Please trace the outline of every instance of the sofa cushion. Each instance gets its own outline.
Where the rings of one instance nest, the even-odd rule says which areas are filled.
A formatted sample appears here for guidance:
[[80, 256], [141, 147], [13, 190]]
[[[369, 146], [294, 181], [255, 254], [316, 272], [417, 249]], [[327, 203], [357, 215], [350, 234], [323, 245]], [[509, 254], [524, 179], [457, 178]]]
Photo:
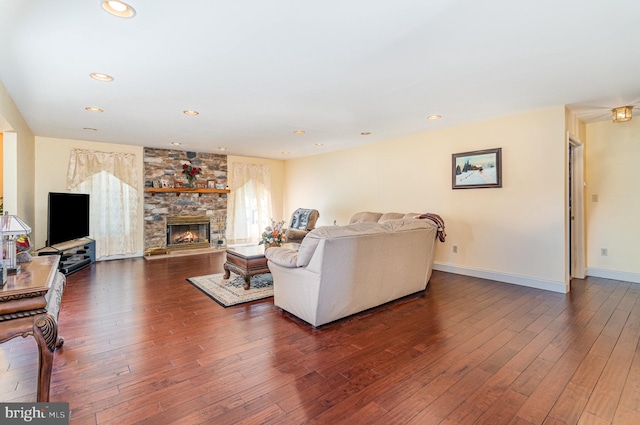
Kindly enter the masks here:
[[355, 223], [368, 222], [378, 222], [378, 221], [383, 214], [382, 213], [370, 212], [361, 212], [354, 214], [351, 218], [349, 223], [351, 224]]
[[378, 220], [379, 223], [381, 223], [388, 220], [402, 219], [403, 218], [405, 214], [401, 213], [397, 213], [391, 212], [393, 213], [384, 213]]
[[296, 267], [306, 267], [309, 263], [319, 243], [322, 238], [318, 237], [317, 231], [321, 228], [316, 228], [307, 234], [301, 243], [299, 249], [297, 253], [296, 262]]
[[411, 218], [407, 219], [388, 220], [380, 224], [391, 232], [398, 232], [414, 230], [424, 228], [422, 229], [436, 228], [437, 226], [432, 222], [425, 220], [419, 220]]
[[265, 250], [265, 257], [276, 264], [286, 267], [296, 267], [297, 259], [297, 253], [295, 250], [291, 249], [276, 247], [270, 247]]
[[420, 215], [420, 213], [406, 213], [408, 214], [404, 214], [403, 219], [414, 219]]
[[326, 239], [330, 239], [359, 236], [365, 234], [371, 234], [389, 231], [376, 222], [360, 222], [342, 226], [321, 226], [309, 232], [300, 245], [298, 252], [296, 265], [299, 267], [306, 267], [311, 260], [315, 251], [321, 240]]

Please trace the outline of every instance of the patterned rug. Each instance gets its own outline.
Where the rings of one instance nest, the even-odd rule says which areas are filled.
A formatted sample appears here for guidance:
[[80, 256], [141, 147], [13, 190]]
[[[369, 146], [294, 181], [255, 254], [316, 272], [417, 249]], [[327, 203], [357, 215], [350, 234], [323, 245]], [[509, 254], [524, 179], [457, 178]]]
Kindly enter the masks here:
[[266, 298], [273, 296], [273, 281], [270, 273], [252, 276], [249, 290], [244, 290], [244, 279], [240, 276], [232, 273], [229, 279], [224, 279], [222, 273], [217, 274], [188, 278], [188, 281], [224, 307], [227, 307]]

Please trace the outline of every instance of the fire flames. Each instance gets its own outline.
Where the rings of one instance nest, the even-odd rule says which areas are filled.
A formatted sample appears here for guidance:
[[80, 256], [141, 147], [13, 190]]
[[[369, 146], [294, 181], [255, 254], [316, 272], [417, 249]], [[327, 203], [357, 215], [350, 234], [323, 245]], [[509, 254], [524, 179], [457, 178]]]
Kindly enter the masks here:
[[182, 234], [175, 238], [173, 242], [177, 244], [180, 243], [188, 243], [199, 242], [200, 238], [192, 232], [190, 231], [186, 231], [186, 232]]

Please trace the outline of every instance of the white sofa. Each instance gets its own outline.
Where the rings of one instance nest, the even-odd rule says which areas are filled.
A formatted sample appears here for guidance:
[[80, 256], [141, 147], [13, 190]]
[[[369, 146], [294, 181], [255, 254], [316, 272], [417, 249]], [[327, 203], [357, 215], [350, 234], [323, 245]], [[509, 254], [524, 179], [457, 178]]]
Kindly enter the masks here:
[[364, 219], [352, 219], [353, 223], [345, 226], [325, 226], [314, 229], [303, 239], [298, 251], [285, 248], [268, 248], [265, 253], [274, 282], [274, 304], [316, 327], [383, 304], [396, 299], [424, 290], [431, 275], [438, 227], [433, 221], [415, 219], [416, 214], [403, 214], [387, 215], [375, 213], [359, 213], [375, 215]]

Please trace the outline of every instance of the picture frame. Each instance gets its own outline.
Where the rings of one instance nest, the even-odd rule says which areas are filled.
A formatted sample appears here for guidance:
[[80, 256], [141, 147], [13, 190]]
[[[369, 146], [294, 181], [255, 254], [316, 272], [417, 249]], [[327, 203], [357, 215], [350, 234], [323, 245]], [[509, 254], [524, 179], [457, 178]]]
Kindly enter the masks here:
[[225, 189], [225, 188], [224, 184], [220, 183], [216, 183], [215, 185], [215, 189]]
[[206, 188], [207, 184], [206, 182], [196, 181], [195, 184], [197, 189], [202, 189]]
[[184, 183], [180, 181], [174, 181], [173, 187], [176, 188], [184, 188]]
[[458, 153], [452, 154], [452, 189], [494, 188], [502, 188], [502, 148], [489, 149]]
[[208, 180], [207, 183], [207, 188], [211, 189], [215, 189], [215, 180]]

